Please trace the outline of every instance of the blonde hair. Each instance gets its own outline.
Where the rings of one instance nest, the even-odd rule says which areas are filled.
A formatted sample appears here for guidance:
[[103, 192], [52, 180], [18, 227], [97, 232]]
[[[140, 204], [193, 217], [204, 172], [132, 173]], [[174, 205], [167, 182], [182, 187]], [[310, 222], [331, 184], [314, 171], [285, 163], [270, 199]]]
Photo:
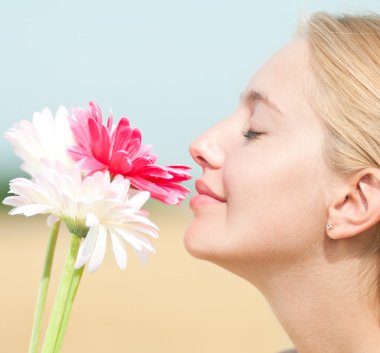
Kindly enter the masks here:
[[[324, 147], [326, 159], [330, 166], [342, 176], [349, 176], [363, 168], [370, 167], [380, 168], [380, 15], [375, 14], [361, 15], [347, 15], [335, 16], [322, 12], [316, 12], [300, 30], [300, 34], [306, 38], [310, 49], [310, 63], [312, 74], [312, 89], [309, 96], [311, 105], [322, 121], [326, 132]], [[380, 299], [380, 233], [378, 229], [370, 250], [372, 254], [377, 254], [377, 284]]]
[[313, 88], [313, 96], [311, 103], [324, 122], [329, 135], [328, 144], [328, 156], [332, 166], [343, 175], [349, 175], [367, 166], [380, 167], [380, 15], [357, 16], [347, 15], [335, 17], [326, 13], [317, 12], [309, 20], [307, 26], [306, 33], [311, 53], [310, 61], [312, 70], [317, 84]]

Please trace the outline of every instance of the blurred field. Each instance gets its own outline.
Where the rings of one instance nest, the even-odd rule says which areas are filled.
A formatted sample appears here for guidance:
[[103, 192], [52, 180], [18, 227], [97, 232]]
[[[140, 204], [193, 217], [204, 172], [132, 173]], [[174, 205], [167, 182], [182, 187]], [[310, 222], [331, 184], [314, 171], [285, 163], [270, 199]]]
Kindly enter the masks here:
[[[291, 346], [289, 339], [277, 323], [264, 299], [251, 285], [215, 265], [192, 258], [182, 246], [182, 236], [191, 216], [187, 208], [163, 207], [160, 211], [152, 209], [151, 218], [160, 228], [161, 239], [154, 241], [157, 253], [150, 258], [147, 265], [141, 265], [130, 250], [128, 268], [124, 271], [118, 270], [109, 245], [105, 261], [98, 272], [91, 274], [84, 272], [61, 353], [128, 353], [158, 353], [162, 352], [201, 353], [274, 353]], [[0, 278], [1, 282], [0, 301], [0, 353], [18, 353], [27, 352], [38, 282], [43, 262], [48, 230], [43, 217], [27, 219], [21, 216], [8, 216], [4, 210], [0, 214]], [[48, 305], [49, 310], [68, 246], [68, 235], [62, 226], [57, 246]]]

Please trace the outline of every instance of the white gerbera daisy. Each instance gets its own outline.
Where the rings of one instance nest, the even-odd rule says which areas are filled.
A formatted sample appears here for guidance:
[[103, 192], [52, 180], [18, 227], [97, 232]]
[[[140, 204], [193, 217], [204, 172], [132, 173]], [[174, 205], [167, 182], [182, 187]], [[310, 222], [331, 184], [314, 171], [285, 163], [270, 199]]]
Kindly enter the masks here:
[[107, 237], [111, 237], [113, 252], [117, 263], [120, 268], [124, 269], [127, 264], [127, 254], [122, 242], [122, 238], [127, 242], [144, 258], [148, 252], [154, 252], [152, 245], [144, 236], [158, 237], [158, 229], [152, 222], [147, 219], [146, 214], [141, 208], [150, 196], [149, 192], [130, 190], [130, 181], [118, 175], [111, 181], [109, 173], [98, 172], [83, 178], [80, 169], [75, 165], [68, 167], [62, 163], [42, 161], [40, 171], [35, 174], [33, 179], [17, 178], [10, 182], [10, 192], [16, 195], [7, 197], [2, 203], [16, 207], [9, 211], [11, 215], [21, 214], [28, 216], [39, 214], [48, 214], [52, 222], [52, 217], [64, 221], [70, 232], [84, 238], [80, 247], [75, 266], [79, 268], [89, 261], [89, 272], [95, 272], [102, 262], [105, 254]]
[[74, 162], [67, 153], [68, 148], [75, 144], [73, 136], [68, 119], [69, 113], [65, 106], [60, 106], [54, 118], [49, 108], [45, 108], [40, 112], [34, 113], [32, 121], [23, 120], [13, 126], [5, 135], [5, 136], [13, 146], [15, 152], [23, 161], [21, 168], [32, 176], [41, 169], [41, 160], [46, 160], [53, 161], [57, 160], [68, 165], [74, 164]]

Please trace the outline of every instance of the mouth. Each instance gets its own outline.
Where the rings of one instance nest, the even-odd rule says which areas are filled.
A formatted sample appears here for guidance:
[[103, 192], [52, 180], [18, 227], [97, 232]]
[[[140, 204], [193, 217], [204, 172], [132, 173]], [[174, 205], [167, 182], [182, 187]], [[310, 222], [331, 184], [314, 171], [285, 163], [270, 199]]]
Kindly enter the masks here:
[[195, 184], [196, 189], [199, 195], [195, 195], [190, 201], [190, 206], [192, 209], [207, 205], [216, 204], [226, 203], [226, 199], [220, 196], [211, 190], [211, 189], [206, 183], [199, 179], [198, 179]]

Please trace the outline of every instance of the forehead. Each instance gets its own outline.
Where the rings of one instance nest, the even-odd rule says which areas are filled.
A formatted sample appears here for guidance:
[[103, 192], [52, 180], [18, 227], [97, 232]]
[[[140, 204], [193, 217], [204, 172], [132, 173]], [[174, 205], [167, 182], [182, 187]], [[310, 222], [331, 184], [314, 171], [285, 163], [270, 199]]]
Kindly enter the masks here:
[[298, 39], [291, 42], [277, 52], [265, 62], [265, 63], [257, 72], [250, 81], [248, 85], [248, 89], [262, 92], [278, 105], [285, 115], [292, 115], [300, 109], [309, 109], [306, 97], [305, 85], [310, 72], [308, 65], [308, 47], [306, 41], [302, 39]]

